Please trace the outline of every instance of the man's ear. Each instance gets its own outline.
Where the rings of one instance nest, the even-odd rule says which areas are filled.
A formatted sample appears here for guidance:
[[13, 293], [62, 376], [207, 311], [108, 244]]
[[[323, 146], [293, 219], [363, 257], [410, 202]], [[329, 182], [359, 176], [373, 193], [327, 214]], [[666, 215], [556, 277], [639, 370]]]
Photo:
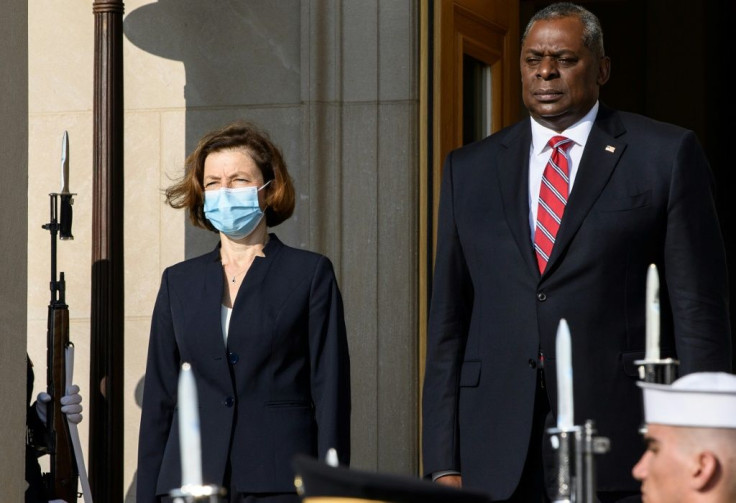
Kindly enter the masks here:
[[714, 486], [717, 482], [720, 476], [721, 468], [720, 463], [716, 455], [711, 451], [706, 450], [700, 452], [695, 459], [696, 463], [691, 474], [691, 482], [693, 489], [700, 491], [704, 491]]
[[597, 82], [598, 86], [602, 86], [609, 80], [611, 71], [611, 62], [610, 57], [604, 56], [600, 58], [598, 71]]

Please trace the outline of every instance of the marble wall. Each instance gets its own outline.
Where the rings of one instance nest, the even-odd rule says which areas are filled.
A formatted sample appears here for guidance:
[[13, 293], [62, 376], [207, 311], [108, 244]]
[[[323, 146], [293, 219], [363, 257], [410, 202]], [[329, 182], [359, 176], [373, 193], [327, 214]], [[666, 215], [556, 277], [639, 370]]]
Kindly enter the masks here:
[[[274, 230], [288, 244], [326, 253], [334, 262], [345, 303], [352, 363], [353, 413], [353, 466], [402, 473], [418, 471], [417, 291], [418, 139], [418, 0], [261, 0], [209, 2], [194, 0], [127, 0], [124, 19], [125, 293], [125, 467], [126, 501], [133, 501], [138, 427], [150, 315], [164, 267], [211, 249], [216, 236], [190, 227], [183, 213], [164, 206], [161, 190], [182, 173], [184, 158], [204, 133], [236, 118], [251, 120], [269, 130], [274, 141], [281, 146], [298, 191], [295, 216]], [[40, 227], [48, 221], [48, 193], [58, 190], [62, 133], [69, 131], [71, 158], [70, 188], [74, 193], [74, 239], [58, 246], [58, 268], [65, 272], [71, 323], [70, 336], [77, 349], [76, 380], [84, 390], [89, 387], [92, 175], [92, 130], [94, 22], [90, 0], [36, 0], [28, 6], [28, 256], [27, 315], [28, 351], [34, 361], [45, 362], [46, 309], [48, 305], [49, 233]], [[87, 424], [80, 424], [83, 445], [87, 444]]]

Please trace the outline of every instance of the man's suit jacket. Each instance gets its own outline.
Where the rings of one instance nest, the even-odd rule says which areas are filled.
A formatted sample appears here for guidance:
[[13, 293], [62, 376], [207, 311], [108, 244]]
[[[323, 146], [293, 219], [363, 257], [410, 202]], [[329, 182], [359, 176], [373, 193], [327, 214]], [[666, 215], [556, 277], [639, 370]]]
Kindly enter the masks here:
[[657, 264], [661, 278], [661, 357], [678, 357], [680, 374], [703, 370], [731, 370], [730, 332], [724, 250], [712, 194], [713, 179], [703, 152], [692, 132], [634, 114], [613, 111], [602, 104], [586, 145], [547, 269], [541, 277], [534, 256], [529, 219], [528, 166], [531, 137], [529, 118], [483, 140], [452, 152], [446, 159], [441, 189], [436, 262], [429, 322], [423, 402], [423, 467], [426, 474], [444, 470], [460, 470], [465, 487], [485, 489], [500, 500], [509, 497], [519, 481], [529, 444], [539, 350], [545, 354], [548, 397], [554, 413], [556, 408], [555, 338], [560, 319], [565, 318], [571, 330], [576, 425], [594, 419], [599, 435], [611, 438], [611, 451], [597, 457], [598, 490], [639, 490], [629, 472], [644, 448], [638, 431], [643, 419], [634, 361], [644, 357], [646, 276], [649, 264]]
[[202, 447], [203, 483], [222, 485], [229, 456], [232, 472], [232, 484], [240, 492], [290, 492], [295, 490], [291, 461], [296, 452], [323, 458], [329, 448], [336, 448], [342, 464], [350, 463], [350, 390], [349, 359], [341, 296], [329, 258], [283, 245], [273, 233], [264, 249], [265, 257], [256, 257], [240, 287], [232, 311], [226, 348], [222, 335], [221, 304], [224, 282], [218, 247], [209, 253], [165, 269], [153, 314], [144, 387], [139, 444], [137, 502], [156, 502], [156, 497], [182, 485], [177, 406], [177, 387], [180, 364], [190, 362], [197, 383]]

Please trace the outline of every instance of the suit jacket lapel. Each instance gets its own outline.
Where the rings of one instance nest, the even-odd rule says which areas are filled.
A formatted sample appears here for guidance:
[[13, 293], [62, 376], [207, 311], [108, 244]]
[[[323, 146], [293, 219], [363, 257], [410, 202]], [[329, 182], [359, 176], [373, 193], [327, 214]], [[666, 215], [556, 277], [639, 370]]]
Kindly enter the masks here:
[[233, 307], [228, 338], [228, 348], [237, 351], [244, 351], [245, 346], [254, 351], [265, 343], [252, 340], [256, 335], [264, 333], [266, 324], [271, 322], [265, 314], [267, 310], [263, 307], [264, 303], [274, 299], [268, 284], [269, 272], [284, 246], [275, 234], [270, 234], [270, 239], [264, 248], [264, 257], [255, 257], [239, 288]]
[[[220, 247], [219, 244], [213, 252], [203, 271], [204, 277], [202, 278], [203, 284], [202, 293], [201, 306], [207, 306], [202, 309], [203, 323], [204, 327], [207, 327], [207, 333], [211, 333], [211, 328], [218, 327], [217, 335], [217, 353], [223, 352], [225, 348], [224, 340], [222, 336], [222, 322], [221, 318], [222, 300], [224, 285], [224, 276], [220, 256]], [[208, 345], [213, 343], [212, 339], [208, 337], [202, 343]]]
[[176, 303], [176, 308], [182, 310], [178, 315], [183, 316], [187, 321], [186, 328], [187, 342], [198, 354], [209, 355], [213, 357], [223, 355], [225, 347], [222, 336], [221, 305], [224, 282], [220, 256], [220, 248], [219, 243], [214, 250], [186, 269], [186, 273], [177, 289], [182, 297], [181, 301]]
[[626, 143], [617, 139], [625, 130], [616, 113], [601, 104], [598, 115], [592, 128], [585, 147], [576, 178], [548, 264], [544, 275], [555, 270], [555, 265], [561, 258], [610, 178], [620, 158], [626, 147]]
[[528, 118], [518, 125], [503, 142], [504, 149], [499, 149], [497, 166], [498, 179], [503, 200], [503, 204], [506, 217], [510, 230], [532, 274], [538, 275], [538, 268], [531, 239], [531, 229], [529, 223], [529, 151], [531, 143], [531, 130]]

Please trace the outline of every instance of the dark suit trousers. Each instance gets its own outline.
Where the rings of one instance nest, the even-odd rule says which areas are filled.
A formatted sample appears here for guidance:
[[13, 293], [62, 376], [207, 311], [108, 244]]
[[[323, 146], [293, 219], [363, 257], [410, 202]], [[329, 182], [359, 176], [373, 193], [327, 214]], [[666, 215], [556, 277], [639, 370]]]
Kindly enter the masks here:
[[544, 468], [542, 453], [542, 443], [544, 438], [545, 424], [550, 411], [550, 407], [544, 386], [544, 380], [543, 369], [538, 370], [537, 388], [535, 398], [533, 424], [527, 453], [527, 457], [519, 483], [515, 491], [509, 499], [503, 501], [503, 503], [547, 503], [551, 500], [547, 497], [545, 489]]
[[228, 503], [299, 503], [300, 499], [296, 492], [290, 493], [262, 493], [252, 494], [238, 493], [232, 483], [232, 471], [230, 461], [226, 466], [225, 479], [222, 486], [228, 489], [228, 494], [225, 501]]
[[[511, 498], [498, 503], [549, 503], [552, 499], [547, 495], [554, 493], [554, 476], [555, 456], [550, 448], [544, 449], [545, 431], [549, 428], [554, 426], [554, 422], [545, 388], [544, 372], [541, 368], [538, 372], [537, 387], [535, 399], [533, 425], [529, 443], [527, 457], [519, 484]], [[598, 492], [599, 503], [641, 503], [641, 498], [638, 493], [618, 492]]]

